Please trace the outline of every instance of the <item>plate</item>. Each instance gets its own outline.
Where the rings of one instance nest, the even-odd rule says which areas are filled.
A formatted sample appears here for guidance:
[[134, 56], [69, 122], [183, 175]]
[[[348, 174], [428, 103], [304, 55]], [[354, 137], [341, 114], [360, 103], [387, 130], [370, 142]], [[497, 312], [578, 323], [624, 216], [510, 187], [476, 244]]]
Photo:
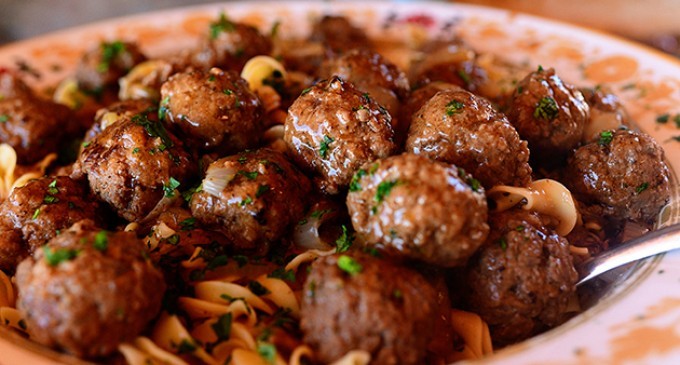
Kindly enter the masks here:
[[[680, 137], [680, 109], [680, 61], [639, 45], [593, 31], [518, 13], [476, 6], [440, 3], [265, 2], [245, 3], [234, 2], [157, 12], [103, 22], [64, 31], [0, 48], [0, 66], [21, 67], [28, 75], [29, 83], [38, 88], [47, 88], [71, 73], [81, 53], [102, 40], [121, 39], [136, 40], [148, 55], [157, 56], [195, 44], [197, 37], [205, 32], [210, 21], [223, 11], [232, 18], [252, 24], [267, 32], [275, 22], [280, 22], [280, 34], [302, 36], [309, 32], [311, 19], [327, 13], [347, 15], [356, 24], [366, 29], [370, 36], [383, 38], [387, 45], [392, 40], [415, 42], [425, 37], [456, 33], [480, 53], [490, 53], [508, 61], [533, 67], [540, 65], [554, 67], [563, 78], [579, 86], [609, 85], [622, 100], [635, 121], [662, 144], [672, 171], [680, 170]], [[481, 363], [496, 364], [649, 363], [674, 364], [680, 356], [680, 251], [649, 259], [636, 265], [593, 307], [556, 329], [500, 351]], [[70, 362], [75, 361], [45, 350], [0, 330], [0, 364]], [[665, 209], [660, 220], [662, 225], [680, 220], [680, 208], [674, 204]], [[405, 61], [399, 52], [388, 52], [388, 57], [403, 65]], [[656, 123], [658, 115], [670, 113], [670, 123]]]

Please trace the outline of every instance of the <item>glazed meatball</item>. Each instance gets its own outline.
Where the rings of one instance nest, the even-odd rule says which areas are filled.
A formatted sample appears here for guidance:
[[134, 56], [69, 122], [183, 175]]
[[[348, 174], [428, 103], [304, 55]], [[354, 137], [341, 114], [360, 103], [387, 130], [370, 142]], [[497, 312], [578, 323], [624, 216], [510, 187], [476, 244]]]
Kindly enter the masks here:
[[410, 79], [416, 88], [422, 87], [428, 83], [438, 81], [449, 83], [459, 86], [473, 92], [477, 91], [486, 80], [486, 74], [484, 70], [477, 65], [477, 54], [471, 49], [457, 42], [444, 42], [436, 41], [425, 46], [423, 52], [425, 55], [423, 59], [413, 65], [410, 74]]
[[304, 341], [313, 349], [317, 359], [323, 363], [331, 363], [352, 350], [362, 350], [371, 353], [371, 364], [420, 364], [424, 362], [428, 344], [433, 335], [437, 310], [437, 300], [436, 291], [422, 275], [408, 268], [399, 266], [389, 261], [366, 255], [330, 255], [318, 259], [311, 265], [311, 271], [305, 283], [300, 325], [304, 335]]
[[609, 130], [617, 129], [623, 126], [629, 126], [630, 122], [628, 114], [618, 97], [605, 88], [599, 87], [589, 89], [580, 89], [589, 107], [590, 111], [589, 118], [584, 130], [583, 141], [587, 143], [598, 139], [601, 132]]
[[306, 200], [311, 190], [311, 184], [303, 174], [279, 152], [267, 149], [255, 150], [220, 159], [211, 164], [202, 185], [202, 191], [195, 193], [190, 202], [191, 212], [198, 221], [210, 228], [220, 231], [239, 249], [266, 252], [269, 246], [280, 239], [287, 231], [291, 224], [299, 221], [306, 209]]
[[33, 256], [23, 261], [17, 269], [16, 281], [19, 293], [17, 307], [25, 321], [32, 339], [47, 346], [59, 349], [80, 357], [94, 358], [113, 354], [121, 342], [130, 341], [137, 337], [159, 311], [165, 288], [162, 274], [144, 257], [145, 247], [131, 232], [109, 232], [97, 229], [88, 223], [77, 225], [53, 239]]
[[347, 187], [355, 171], [364, 163], [389, 156], [395, 152], [394, 134], [389, 113], [371, 98], [366, 96], [351, 84], [337, 77], [320, 82], [301, 95], [289, 109], [285, 124], [284, 139], [296, 162], [304, 169], [314, 174], [317, 186], [326, 194], [336, 194]]
[[11, 98], [20, 97], [33, 96], [33, 93], [29, 86], [18, 76], [16, 72], [0, 67], [0, 100]]
[[97, 197], [111, 206], [119, 216], [129, 221], [136, 221], [145, 218], [163, 197], [174, 195], [175, 188], [182, 186], [196, 174], [196, 169], [189, 154], [184, 150], [181, 142], [154, 119], [154, 113], [142, 113], [129, 118], [125, 116], [111, 125], [84, 147], [75, 165], [72, 176], [77, 179], [86, 175], [90, 187]]
[[327, 48], [327, 52], [331, 55], [341, 54], [353, 49], [371, 49], [371, 44], [363, 30], [356, 27], [346, 18], [341, 16], [325, 16], [315, 23], [311, 32], [310, 40], [322, 43]]
[[187, 144], [193, 148], [221, 153], [232, 153], [255, 147], [260, 140], [265, 128], [263, 120], [263, 108], [257, 96], [249, 90], [247, 82], [234, 72], [227, 72], [214, 68], [210, 72], [194, 71], [175, 74], [161, 87], [161, 107], [166, 121], [180, 130]]
[[219, 19], [210, 24], [210, 32], [205, 44], [202, 48], [203, 57], [209, 57], [210, 53], [214, 53], [214, 66], [234, 71], [240, 72], [243, 67], [248, 60], [258, 55], [267, 55], [271, 53], [272, 47], [271, 40], [260, 33], [255, 27], [245, 24], [231, 21], [222, 13]]
[[31, 181], [22, 187], [14, 189], [7, 199], [0, 206], [0, 250], [7, 253], [0, 256], [0, 268], [7, 270], [13, 270], [21, 259], [34, 252], [41, 246], [64, 230], [80, 220], [100, 216], [99, 205], [85, 186], [65, 176], [58, 177], [45, 177]]
[[569, 151], [578, 146], [582, 138], [585, 126], [589, 117], [589, 108], [582, 94], [572, 86], [562, 81], [555, 73], [553, 69], [545, 70], [540, 68], [520, 81], [511, 98], [507, 116], [519, 133], [520, 137], [528, 141], [533, 160], [542, 165], [555, 166], [562, 162]]
[[568, 318], [567, 305], [570, 298], [575, 292], [576, 275], [567, 241], [544, 226], [539, 216], [535, 213], [519, 209], [515, 209], [492, 215], [489, 220], [491, 231], [485, 243], [469, 262], [466, 271], [466, 282], [468, 286], [465, 297], [469, 309], [479, 314], [489, 326], [494, 343], [498, 345], [505, 345], [523, 340], [546, 329], [560, 324]]
[[403, 154], [363, 165], [353, 178], [347, 198], [347, 203], [353, 226], [360, 242], [398, 256], [412, 258], [445, 267], [461, 266], [484, 241], [488, 233], [487, 216], [487, 206], [483, 188], [473, 178], [454, 166], [430, 160], [422, 156]]
[[149, 115], [156, 112], [157, 108], [150, 100], [128, 100], [114, 103], [104, 108], [98, 110], [95, 116], [94, 122], [88, 131], [87, 131], [83, 140], [86, 143], [91, 141], [104, 130], [109, 126], [117, 122], [122, 119], [135, 117], [135, 115], [143, 113]]
[[592, 142], [579, 148], [569, 157], [563, 179], [566, 185], [578, 200], [592, 208], [595, 214], [604, 215], [617, 220], [629, 220], [642, 223], [653, 223], [661, 209], [670, 199], [669, 171], [664, 161], [664, 150], [649, 136], [643, 133], [627, 130], [602, 132], [598, 141]]
[[6, 143], [16, 151], [19, 164], [32, 164], [40, 160], [50, 153], [56, 152], [66, 139], [70, 130], [68, 126], [72, 115], [67, 107], [26, 94], [6, 99], [0, 98], [0, 143]]
[[532, 169], [529, 165], [529, 151], [526, 141], [520, 140], [518, 133], [502, 114], [496, 111], [487, 100], [462, 89], [458, 88], [439, 92], [433, 97], [415, 114], [409, 130], [405, 148], [406, 152], [422, 155], [435, 160], [454, 164], [471, 173], [487, 189], [497, 185], [525, 186], [530, 182]]
[[110, 42], [101, 42], [97, 47], [92, 49], [84, 54], [77, 67], [75, 75], [79, 87], [83, 90], [96, 93], [101, 93], [105, 89], [112, 86], [117, 87], [118, 83], [118, 79], [122, 77], [137, 64], [145, 60], [146, 58], [135, 44], [127, 42], [117, 41]]

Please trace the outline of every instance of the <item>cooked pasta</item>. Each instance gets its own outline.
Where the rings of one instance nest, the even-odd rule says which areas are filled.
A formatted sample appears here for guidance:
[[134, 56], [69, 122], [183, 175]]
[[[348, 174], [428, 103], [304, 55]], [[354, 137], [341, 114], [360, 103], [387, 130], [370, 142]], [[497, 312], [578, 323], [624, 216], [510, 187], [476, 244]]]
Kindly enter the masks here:
[[[17, 155], [14, 149], [6, 143], [0, 144], [0, 201], [6, 199], [13, 189], [24, 185], [31, 180], [43, 176], [49, 165], [57, 159], [57, 154], [50, 154], [34, 165], [26, 168], [21, 169], [17, 162]], [[19, 176], [17, 173], [18, 171], [23, 171]]]

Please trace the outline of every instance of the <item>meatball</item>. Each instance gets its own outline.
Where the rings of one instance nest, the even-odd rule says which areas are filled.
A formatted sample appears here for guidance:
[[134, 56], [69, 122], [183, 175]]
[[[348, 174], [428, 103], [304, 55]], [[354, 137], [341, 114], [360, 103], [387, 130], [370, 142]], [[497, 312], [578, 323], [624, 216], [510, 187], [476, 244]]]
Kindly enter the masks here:
[[331, 55], [337, 55], [353, 49], [371, 49], [371, 44], [363, 30], [356, 27], [346, 18], [341, 16], [325, 16], [312, 26], [310, 41], [321, 42], [327, 48], [327, 52]]
[[100, 93], [106, 88], [112, 86], [117, 87], [118, 79], [122, 77], [137, 64], [145, 60], [146, 58], [135, 44], [127, 42], [117, 41], [110, 42], [101, 42], [97, 47], [92, 49], [84, 54], [77, 67], [75, 75], [79, 87], [86, 91]]
[[457, 42], [444, 42], [436, 41], [425, 46], [423, 52], [426, 56], [413, 66], [410, 73], [412, 83], [418, 88], [423, 86], [431, 82], [439, 81], [453, 84], [464, 88], [473, 92], [477, 91], [486, 80], [487, 77], [485, 71], [477, 65], [477, 54], [471, 49]]
[[109, 232], [97, 229], [91, 224], [84, 222], [54, 238], [33, 256], [23, 261], [17, 269], [16, 281], [19, 293], [17, 307], [25, 321], [32, 339], [44, 345], [62, 350], [77, 356], [91, 358], [106, 356], [114, 353], [121, 342], [130, 341], [137, 337], [159, 311], [165, 288], [162, 274], [144, 257], [145, 247], [131, 232]]
[[74, 167], [72, 177], [80, 178], [86, 175], [92, 190], [99, 199], [106, 202], [116, 211], [119, 216], [129, 221], [136, 221], [145, 218], [165, 195], [170, 197], [174, 195], [174, 190], [185, 183], [196, 174], [196, 169], [189, 154], [184, 150], [181, 142], [154, 119], [154, 114], [142, 113], [131, 117], [123, 116], [115, 123], [111, 125], [84, 147]]
[[529, 165], [529, 151], [526, 141], [520, 140], [518, 133], [502, 114], [496, 111], [487, 100], [462, 89], [457, 88], [439, 92], [427, 102], [413, 117], [405, 147], [406, 152], [422, 155], [435, 160], [454, 164], [471, 173], [487, 189], [497, 185], [525, 186], [530, 182], [532, 169]]
[[219, 159], [211, 164], [202, 185], [202, 191], [194, 193], [190, 205], [192, 214], [201, 223], [224, 234], [237, 248], [259, 252], [266, 252], [270, 244], [279, 240], [287, 231], [292, 223], [298, 222], [305, 211], [307, 198], [311, 191], [311, 184], [303, 174], [279, 152], [267, 149], [261, 149]]
[[317, 259], [311, 266], [311, 271], [305, 283], [305, 293], [302, 299], [301, 321], [300, 326], [304, 334], [304, 341], [313, 349], [317, 359], [323, 363], [330, 363], [338, 359], [351, 350], [363, 350], [371, 353], [371, 364], [420, 364], [424, 362], [427, 351], [427, 345], [433, 336], [437, 310], [437, 292], [422, 275], [415, 271], [372, 256], [353, 254], [328, 256]]
[[623, 126], [630, 126], [630, 121], [627, 112], [621, 103], [618, 97], [605, 88], [599, 87], [589, 89], [580, 89], [585, 99], [589, 106], [590, 111], [589, 118], [584, 130], [583, 141], [587, 143], [598, 139], [601, 132], [616, 129]]
[[649, 136], [641, 132], [626, 130], [602, 132], [598, 141], [592, 142], [577, 149], [569, 158], [563, 176], [565, 184], [579, 201], [589, 206], [597, 215], [604, 215], [617, 220], [628, 220], [644, 223], [653, 223], [661, 209], [670, 200], [669, 170], [664, 161], [664, 150]]
[[369, 246], [373, 246], [392, 254], [420, 260], [444, 267], [461, 266], [484, 241], [488, 233], [487, 216], [487, 206], [483, 188], [471, 176], [451, 165], [433, 161], [419, 155], [403, 154], [363, 165], [353, 178], [347, 198], [347, 203], [353, 226], [360, 241]]
[[544, 226], [538, 214], [520, 209], [516, 209], [492, 215], [489, 220], [491, 231], [485, 243], [470, 261], [466, 269], [466, 282], [468, 286], [465, 297], [469, 309], [477, 313], [488, 323], [493, 340], [498, 345], [505, 345], [523, 340], [548, 328], [561, 324], [568, 317], [567, 310], [568, 301], [575, 292], [577, 274], [574, 268], [567, 241]]
[[84, 143], [91, 141], [105, 129], [109, 126], [124, 118], [124, 117], [131, 118], [138, 114], [146, 114], [147, 116], [157, 111], [156, 107], [150, 100], [129, 100], [117, 102], [98, 110], [95, 116], [94, 122], [90, 128], [86, 133], [84, 139]]
[[27, 84], [18, 76], [16, 72], [0, 67], [0, 100], [18, 97], [33, 96], [33, 92]]
[[0, 143], [6, 143], [16, 150], [19, 164], [31, 164], [40, 160], [50, 153], [56, 152], [68, 136], [71, 113], [67, 107], [26, 94], [4, 99], [0, 97]]
[[34, 252], [48, 241], [75, 223], [81, 220], [99, 216], [99, 205], [89, 192], [86, 187], [66, 176], [58, 177], [45, 177], [28, 182], [25, 186], [14, 189], [7, 199], [0, 206], [0, 251], [6, 251], [0, 258], [0, 269], [12, 271], [21, 259]]
[[288, 110], [288, 115], [285, 122], [284, 139], [298, 165], [314, 174], [317, 186], [326, 194], [336, 194], [347, 187], [355, 171], [363, 164], [379, 158], [384, 158], [394, 153], [397, 147], [394, 141], [394, 134], [389, 113], [374, 100], [358, 90], [350, 83], [342, 81], [338, 76], [329, 80], [320, 82], [301, 95]]
[[267, 55], [271, 53], [272, 47], [271, 40], [260, 33], [255, 27], [245, 24], [231, 21], [222, 13], [219, 19], [211, 23], [209, 36], [199, 53], [203, 53], [203, 58], [208, 57], [211, 53], [214, 54], [214, 65], [218, 67], [233, 71], [240, 72], [243, 67], [248, 60], [258, 55]]
[[582, 138], [585, 126], [589, 117], [589, 108], [582, 94], [572, 86], [562, 81], [555, 73], [553, 69], [545, 70], [539, 67], [537, 71], [531, 73], [518, 83], [509, 103], [508, 118], [515, 127], [519, 133], [520, 137], [528, 141], [532, 156], [537, 163], [550, 166], [560, 164], [564, 159], [570, 150], [578, 146]]
[[193, 148], [221, 153], [232, 153], [257, 146], [265, 129], [263, 118], [263, 108], [257, 96], [249, 90], [247, 83], [238, 74], [214, 68], [210, 72], [194, 71], [179, 73], [172, 76], [161, 88], [161, 109], [166, 121], [180, 130], [188, 146]]

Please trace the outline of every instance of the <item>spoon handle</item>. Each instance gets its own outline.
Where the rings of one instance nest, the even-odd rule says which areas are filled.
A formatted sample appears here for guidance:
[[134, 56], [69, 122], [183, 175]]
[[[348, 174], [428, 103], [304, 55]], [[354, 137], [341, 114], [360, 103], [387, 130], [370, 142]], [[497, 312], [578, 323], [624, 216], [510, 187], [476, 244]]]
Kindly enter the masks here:
[[644, 258], [680, 248], [680, 223], [678, 223], [659, 230], [653, 231], [631, 240], [627, 241], [616, 247], [606, 251], [575, 267], [579, 275], [579, 280], [576, 285], [580, 285], [601, 274], [615, 268]]

